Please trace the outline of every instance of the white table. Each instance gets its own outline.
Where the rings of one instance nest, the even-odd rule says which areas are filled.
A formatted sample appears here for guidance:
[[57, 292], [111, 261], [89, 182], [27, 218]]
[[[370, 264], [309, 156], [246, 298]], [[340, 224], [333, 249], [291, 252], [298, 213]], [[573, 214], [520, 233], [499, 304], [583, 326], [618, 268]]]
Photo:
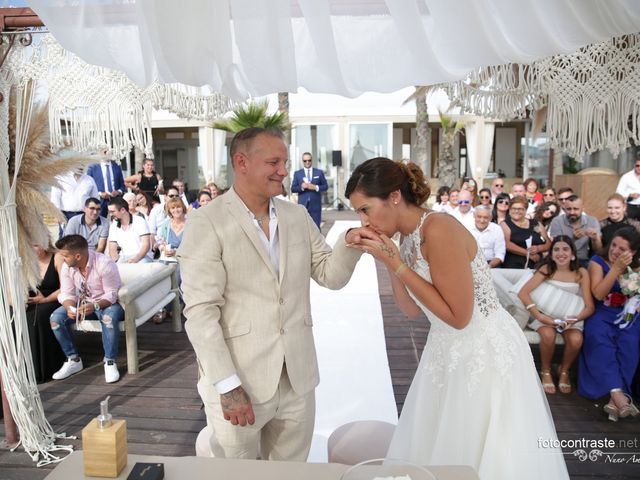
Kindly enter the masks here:
[[[341, 476], [349, 466], [338, 464], [288, 462], [245, 460], [236, 460], [196, 457], [168, 457], [135, 455], [129, 454], [128, 463], [118, 479], [125, 480], [136, 462], [155, 463], [163, 463], [165, 471], [165, 480], [184, 480], [238, 479], [247, 480], [253, 479], [268, 480], [302, 479], [309, 480], [339, 480]], [[82, 451], [75, 451], [56, 467], [45, 479], [50, 480], [68, 480], [91, 479], [98, 477], [86, 477], [83, 473], [83, 456]], [[435, 466], [427, 468], [439, 480], [479, 480], [477, 474], [471, 467], [463, 466]]]

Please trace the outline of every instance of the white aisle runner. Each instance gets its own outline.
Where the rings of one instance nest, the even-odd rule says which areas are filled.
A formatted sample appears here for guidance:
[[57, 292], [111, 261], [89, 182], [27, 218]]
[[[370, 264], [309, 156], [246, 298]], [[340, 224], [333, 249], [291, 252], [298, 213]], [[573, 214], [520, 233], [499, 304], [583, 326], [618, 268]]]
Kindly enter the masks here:
[[[316, 414], [314, 435], [308, 462], [327, 462], [327, 439], [338, 426], [357, 420], [379, 420], [397, 424], [397, 412], [388, 362], [375, 263], [371, 255], [363, 255], [357, 265], [351, 280], [343, 289], [336, 291], [328, 290], [311, 281], [311, 306], [314, 325], [314, 334], [320, 373], [320, 383], [316, 390]], [[327, 235], [327, 242], [331, 245], [349, 228], [361, 226], [359, 222], [337, 221]]]

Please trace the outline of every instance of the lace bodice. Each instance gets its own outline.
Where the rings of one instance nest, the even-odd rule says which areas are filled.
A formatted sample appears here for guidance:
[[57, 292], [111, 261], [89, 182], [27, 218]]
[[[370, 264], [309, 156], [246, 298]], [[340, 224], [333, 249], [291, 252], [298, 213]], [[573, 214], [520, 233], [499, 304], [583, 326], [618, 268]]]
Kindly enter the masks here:
[[[437, 317], [410, 292], [419, 307], [424, 311], [431, 323], [426, 351], [431, 357], [424, 367], [432, 374], [433, 382], [441, 385], [446, 372], [450, 373], [463, 364], [470, 394], [477, 385], [476, 374], [484, 370], [489, 364], [499, 372], [505, 375], [509, 372], [516, 351], [514, 346], [517, 341], [526, 341], [515, 320], [501, 307], [494, 288], [491, 273], [482, 251], [479, 246], [471, 264], [474, 289], [474, 307], [472, 317], [468, 325], [462, 329], [456, 329]], [[401, 258], [413, 270], [426, 280], [431, 282], [430, 268], [421, 251], [422, 242], [421, 229], [427, 217], [436, 212], [425, 212], [415, 230], [408, 236], [404, 238], [400, 247]]]

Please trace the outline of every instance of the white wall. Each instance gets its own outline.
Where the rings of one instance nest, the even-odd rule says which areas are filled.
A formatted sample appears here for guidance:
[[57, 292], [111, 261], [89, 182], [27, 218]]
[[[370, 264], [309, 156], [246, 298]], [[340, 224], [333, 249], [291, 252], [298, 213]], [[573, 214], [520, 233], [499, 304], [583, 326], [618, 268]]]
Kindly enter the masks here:
[[516, 128], [505, 128], [497, 127], [495, 133], [495, 171], [502, 169], [507, 177], [516, 177]]

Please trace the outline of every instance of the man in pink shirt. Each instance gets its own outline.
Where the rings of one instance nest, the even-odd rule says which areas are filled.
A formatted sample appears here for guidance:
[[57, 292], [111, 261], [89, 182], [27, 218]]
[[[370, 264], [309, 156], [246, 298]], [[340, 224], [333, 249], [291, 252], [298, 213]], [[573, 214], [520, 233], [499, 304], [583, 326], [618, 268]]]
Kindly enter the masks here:
[[82, 370], [83, 364], [77, 352], [70, 327], [72, 323], [84, 320], [100, 320], [102, 329], [102, 338], [105, 355], [104, 360], [105, 379], [107, 383], [116, 382], [120, 376], [115, 362], [118, 350], [119, 331], [118, 326], [124, 315], [123, 309], [117, 302], [121, 281], [116, 264], [108, 256], [89, 250], [86, 239], [79, 235], [69, 235], [58, 240], [55, 245], [65, 260], [60, 272], [60, 292], [58, 300], [62, 306], [55, 310], [51, 316], [50, 321], [53, 332], [67, 358], [61, 369], [53, 375], [53, 379], [58, 380], [66, 378]]

